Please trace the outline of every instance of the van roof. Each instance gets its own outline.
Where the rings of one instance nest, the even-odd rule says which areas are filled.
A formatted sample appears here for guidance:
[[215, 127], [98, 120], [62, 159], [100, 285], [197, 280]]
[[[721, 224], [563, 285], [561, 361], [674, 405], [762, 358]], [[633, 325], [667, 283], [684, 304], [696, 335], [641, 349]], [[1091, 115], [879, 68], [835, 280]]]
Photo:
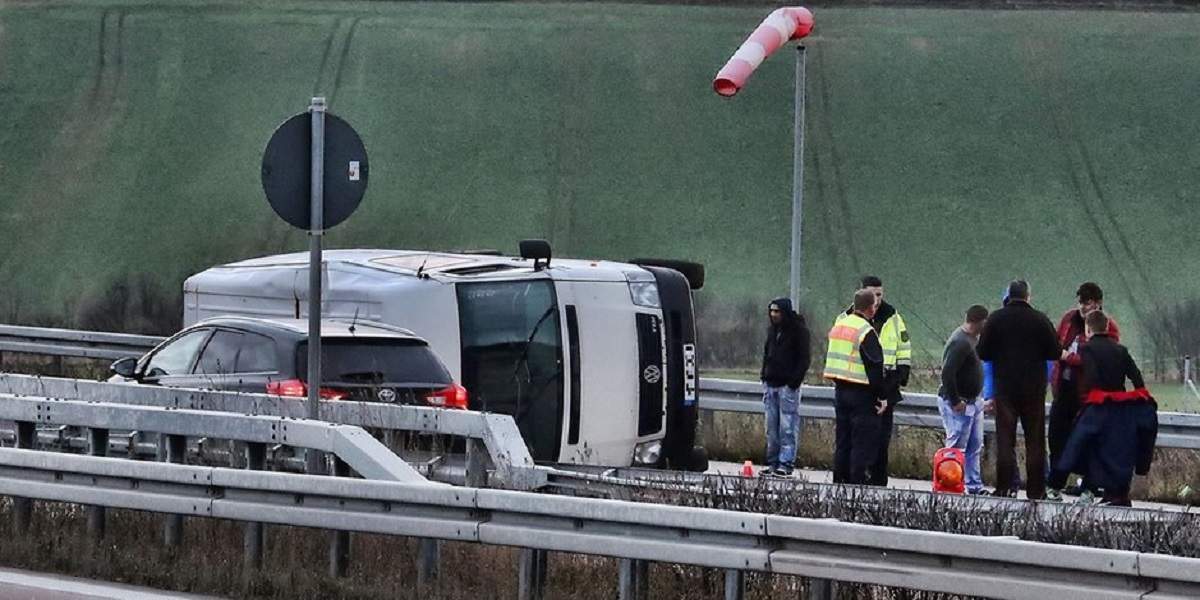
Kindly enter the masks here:
[[[321, 322], [321, 338], [382, 338], [405, 339], [423, 342], [426, 341], [407, 329], [375, 321], [325, 318]], [[265, 318], [228, 315], [209, 318], [196, 323], [191, 327], [202, 326], [217, 326], [244, 327], [250, 329], [276, 329], [303, 336], [308, 334], [308, 320], [288, 318]]]
[[[476, 276], [533, 274], [533, 260], [519, 257], [415, 250], [353, 249], [349, 250], [328, 250], [323, 253], [323, 259], [328, 263], [345, 263], [376, 270], [406, 275], [415, 275], [419, 272], [432, 278], [447, 281]], [[554, 278], [624, 281], [623, 271], [640, 268], [635, 265], [609, 261], [553, 258], [549, 270]], [[294, 268], [307, 266], [309, 258], [307, 251], [256, 258], [213, 267], [219, 269], [288, 267]]]

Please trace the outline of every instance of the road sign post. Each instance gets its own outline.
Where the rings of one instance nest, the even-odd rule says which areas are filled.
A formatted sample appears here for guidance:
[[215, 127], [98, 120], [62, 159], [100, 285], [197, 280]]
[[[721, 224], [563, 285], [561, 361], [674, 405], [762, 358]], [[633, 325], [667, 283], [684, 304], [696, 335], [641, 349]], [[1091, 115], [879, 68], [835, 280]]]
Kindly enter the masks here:
[[[324, 203], [323, 198], [325, 101], [324, 97], [313, 97], [309, 109], [311, 121], [310, 204], [310, 237], [308, 347], [307, 365], [308, 379], [308, 419], [319, 420], [319, 397], [321, 377], [320, 353], [321, 349], [321, 314], [322, 262], [321, 258]], [[315, 471], [316, 465], [309, 464], [310, 471]]]
[[[264, 153], [262, 168], [263, 189], [272, 208], [286, 223], [308, 232], [310, 250], [308, 309], [307, 412], [309, 419], [319, 419], [321, 370], [322, 237], [325, 231], [341, 223], [357, 209], [365, 192], [369, 173], [366, 150], [356, 131], [345, 121], [327, 112], [325, 97], [312, 97], [308, 111], [293, 116], [278, 127], [272, 136]], [[310, 472], [320, 472], [320, 453], [309, 452], [307, 465]]]

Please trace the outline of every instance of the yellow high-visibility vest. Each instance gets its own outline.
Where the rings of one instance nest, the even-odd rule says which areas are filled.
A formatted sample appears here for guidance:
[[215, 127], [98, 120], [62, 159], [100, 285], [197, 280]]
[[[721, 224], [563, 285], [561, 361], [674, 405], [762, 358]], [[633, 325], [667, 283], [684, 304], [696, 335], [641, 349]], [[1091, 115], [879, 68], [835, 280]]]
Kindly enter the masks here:
[[870, 322], [856, 314], [848, 314], [842, 313], [836, 320], [828, 335], [828, 345], [823, 377], [827, 379], [869, 385], [869, 380], [861, 356], [861, 343], [873, 330]]
[[899, 313], [894, 313], [883, 326], [879, 333], [879, 337], [883, 355], [883, 363], [885, 370], [894, 370], [899, 366], [911, 366], [912, 358], [912, 347], [907, 328]]

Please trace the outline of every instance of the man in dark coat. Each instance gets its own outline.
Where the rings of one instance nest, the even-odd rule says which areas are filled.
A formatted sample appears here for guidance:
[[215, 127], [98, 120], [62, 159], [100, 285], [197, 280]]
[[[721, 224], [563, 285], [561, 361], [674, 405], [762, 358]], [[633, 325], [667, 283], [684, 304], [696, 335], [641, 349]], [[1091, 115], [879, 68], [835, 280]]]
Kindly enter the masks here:
[[766, 467], [759, 475], [787, 477], [791, 476], [794, 466], [800, 421], [797, 410], [800, 399], [800, 388], [811, 361], [810, 334], [804, 319], [794, 311], [789, 298], [776, 298], [768, 307], [770, 323], [764, 345], [763, 361], [760, 375], [764, 389], [763, 398], [767, 433]]
[[1030, 499], [1044, 498], [1045, 483], [1045, 403], [1048, 365], [1061, 356], [1054, 327], [1045, 315], [1030, 305], [1031, 294], [1028, 283], [1022, 280], [1010, 282], [1007, 305], [988, 316], [977, 349], [980, 360], [991, 362], [991, 369], [985, 369], [985, 376], [989, 371], [994, 379], [994, 385], [984, 385], [994, 395], [993, 405], [996, 416], [997, 452], [997, 495], [1013, 495], [1016, 491], [1010, 489], [1015, 467], [1016, 426], [1019, 420], [1025, 436], [1027, 479], [1026, 492]]
[[[1157, 433], [1156, 405], [1145, 386], [1143, 377], [1128, 351], [1109, 334], [1109, 320], [1103, 311], [1097, 310], [1087, 314], [1086, 323], [1089, 342], [1080, 349], [1082, 369], [1083, 408], [1062, 453], [1060, 460], [1052, 465], [1047, 498], [1061, 501], [1060, 490], [1070, 472], [1084, 472], [1088, 488], [1103, 489], [1105, 504], [1130, 506], [1129, 492], [1133, 474], [1147, 475], [1152, 461]], [[1125, 391], [1125, 379], [1130, 381], [1134, 389]]]

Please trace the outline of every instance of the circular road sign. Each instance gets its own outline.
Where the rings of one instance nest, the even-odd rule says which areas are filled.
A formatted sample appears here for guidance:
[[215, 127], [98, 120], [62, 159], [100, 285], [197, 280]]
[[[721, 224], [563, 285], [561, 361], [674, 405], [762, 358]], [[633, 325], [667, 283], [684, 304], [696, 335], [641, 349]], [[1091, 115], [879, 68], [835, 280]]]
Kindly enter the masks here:
[[[291, 117], [276, 129], [265, 149], [262, 164], [262, 185], [270, 205], [281, 218], [292, 226], [305, 230], [311, 230], [311, 113], [305, 112]], [[324, 125], [325, 147], [324, 151], [323, 204], [323, 229], [329, 229], [341, 223], [357, 209], [367, 186], [369, 170], [366, 150], [357, 132], [343, 119], [326, 112]]]

